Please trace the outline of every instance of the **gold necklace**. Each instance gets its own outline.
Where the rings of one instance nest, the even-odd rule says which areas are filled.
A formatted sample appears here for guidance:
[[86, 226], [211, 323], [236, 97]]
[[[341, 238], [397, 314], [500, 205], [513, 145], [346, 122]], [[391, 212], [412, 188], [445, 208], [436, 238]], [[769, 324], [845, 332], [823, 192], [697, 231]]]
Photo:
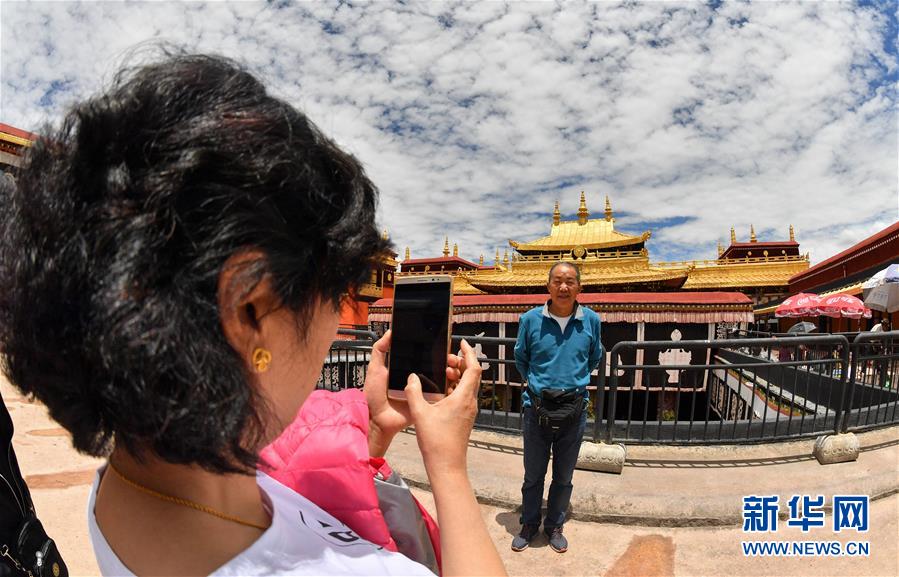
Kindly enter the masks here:
[[108, 466], [122, 481], [134, 488], [149, 495], [162, 500], [197, 510], [224, 520], [265, 531], [268, 527], [238, 518], [186, 499], [179, 498], [161, 493], [140, 484], [128, 478], [122, 473], [109, 461]]

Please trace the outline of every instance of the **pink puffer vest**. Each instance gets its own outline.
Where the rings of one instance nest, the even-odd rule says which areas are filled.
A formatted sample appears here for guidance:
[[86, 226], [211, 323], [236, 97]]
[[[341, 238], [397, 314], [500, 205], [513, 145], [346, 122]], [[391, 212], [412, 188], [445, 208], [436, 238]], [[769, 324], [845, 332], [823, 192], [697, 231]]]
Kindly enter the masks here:
[[[364, 539], [392, 551], [398, 550], [380, 507], [373, 477], [378, 474], [386, 478], [392, 473], [383, 459], [370, 457], [368, 445], [369, 413], [364, 393], [360, 390], [349, 389], [337, 393], [320, 390], [314, 391], [305, 402], [295, 419], [276, 440], [262, 450], [260, 469], [284, 485], [299, 493], [344, 523]], [[439, 529], [427, 512], [416, 502], [427, 527], [439, 565]]]

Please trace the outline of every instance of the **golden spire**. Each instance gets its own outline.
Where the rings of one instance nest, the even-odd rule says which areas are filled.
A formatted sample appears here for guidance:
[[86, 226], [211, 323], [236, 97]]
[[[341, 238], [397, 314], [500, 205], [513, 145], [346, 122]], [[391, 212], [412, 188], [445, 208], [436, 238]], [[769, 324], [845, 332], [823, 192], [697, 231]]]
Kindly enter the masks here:
[[484, 254], [482, 253], [480, 254], [479, 265], [482, 266], [484, 265]]
[[735, 244], [737, 242], [734, 227], [732, 226], [730, 230], [730, 240], [731, 244]]
[[718, 255], [719, 257], [723, 254], [724, 250], [724, 249], [720, 241], [720, 239], [717, 244]]
[[445, 242], [443, 250], [443, 254], [444, 258], [449, 256], [449, 252], [448, 237], [445, 236]]
[[495, 266], [497, 266], [498, 267], [500, 263], [500, 257], [499, 250], [497, 247], [495, 257]]
[[560, 213], [558, 199], [555, 203], [553, 215], [553, 225], [559, 225], [561, 216]]
[[789, 227], [789, 240], [792, 242], [796, 241], [795, 240], [794, 229], [792, 224], [790, 224]]
[[605, 221], [612, 221], [613, 216], [610, 200], [607, 194], [605, 200]]
[[385, 227], [382, 232], [382, 239], [386, 241], [387, 240], [389, 240], [389, 234], [387, 229]]
[[405, 259], [403, 260], [410, 260], [410, 248], [407, 246], [405, 249]]
[[508, 265], [509, 264], [508, 249], [504, 250], [503, 259], [502, 261], [504, 265]]
[[453, 248], [453, 255], [454, 257], [458, 257], [459, 255], [458, 248], [458, 244], [456, 243], [454, 243]]
[[580, 197], [580, 203], [577, 215], [578, 215], [578, 224], [582, 225], [586, 224], [589, 216], [589, 213], [586, 206], [585, 194], [582, 190]]
[[750, 227], [751, 231], [750, 238], [750, 242], [757, 242], [757, 240], [753, 225], [751, 223]]

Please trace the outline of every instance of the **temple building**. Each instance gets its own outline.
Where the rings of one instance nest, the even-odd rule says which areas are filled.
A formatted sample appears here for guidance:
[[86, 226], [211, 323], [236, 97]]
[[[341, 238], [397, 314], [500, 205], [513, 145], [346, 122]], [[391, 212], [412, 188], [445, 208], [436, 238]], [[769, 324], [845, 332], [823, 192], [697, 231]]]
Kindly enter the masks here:
[[544, 293], [548, 271], [552, 264], [561, 260], [571, 261], [579, 265], [584, 292], [658, 291], [676, 290], [683, 284], [689, 271], [689, 265], [659, 267], [651, 265], [645, 243], [652, 236], [648, 230], [638, 237], [615, 231], [611, 206], [607, 197], [604, 218], [590, 220], [585, 197], [582, 192], [576, 220], [562, 221], [557, 202], [549, 235], [527, 242], [510, 240], [509, 245], [514, 251], [511, 260], [507, 256], [491, 270], [464, 274], [470, 284], [484, 293], [497, 294], [517, 294]]
[[745, 294], [758, 304], [782, 297], [787, 291], [790, 278], [809, 267], [808, 255], [801, 255], [791, 225], [788, 241], [759, 242], [752, 227], [749, 242], [738, 242], [735, 231], [731, 227], [731, 243], [725, 250], [720, 244], [717, 259], [679, 262], [651, 262], [646, 244], [651, 237], [651, 231], [631, 235], [615, 230], [615, 220], [609, 198], [605, 198], [605, 209], [601, 218], [591, 219], [583, 191], [576, 219], [563, 221], [557, 201], [554, 209], [549, 235], [529, 241], [510, 240], [511, 258], [506, 250], [501, 260], [497, 251], [494, 266], [484, 266], [482, 257], [479, 265], [458, 257], [457, 248], [450, 257], [448, 240], [445, 240], [443, 257], [403, 260], [400, 275], [447, 272], [456, 276], [455, 294], [544, 294], [549, 267], [561, 260], [571, 261], [579, 265], [584, 293], [607, 292], [737, 291]]

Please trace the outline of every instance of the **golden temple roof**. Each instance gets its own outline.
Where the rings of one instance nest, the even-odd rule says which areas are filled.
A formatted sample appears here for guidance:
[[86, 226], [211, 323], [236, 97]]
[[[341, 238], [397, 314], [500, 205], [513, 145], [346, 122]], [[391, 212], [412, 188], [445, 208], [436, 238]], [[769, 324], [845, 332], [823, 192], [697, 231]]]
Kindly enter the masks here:
[[788, 286], [790, 277], [807, 269], [809, 265], [808, 259], [803, 257], [776, 257], [768, 258], [694, 262], [694, 266], [682, 288], [686, 290], [774, 286]]
[[586, 249], [607, 248], [636, 244], [648, 240], [650, 236], [650, 232], [646, 232], [641, 236], [634, 236], [623, 234], [614, 230], [614, 221], [607, 221], [603, 219], [588, 220], [583, 226], [576, 221], [561, 221], [559, 225], [553, 225], [549, 235], [527, 243], [520, 243], [512, 240], [508, 241], [512, 247], [520, 251], [560, 251], [569, 250], [573, 247], [581, 246]]
[[607, 248], [637, 244], [649, 239], [651, 233], [647, 231], [640, 236], [634, 236], [621, 233], [614, 230], [614, 221], [608, 199], [604, 218], [598, 219], [588, 219], [584, 197], [582, 193], [578, 219], [569, 221], [563, 220], [558, 220], [558, 213], [555, 209], [553, 221], [549, 235], [529, 242], [509, 241], [510, 245], [518, 251], [568, 251], [575, 247], [582, 247], [586, 249]]
[[[680, 267], [657, 268], [649, 264], [647, 256], [631, 256], [611, 259], [577, 261], [581, 274], [581, 284], [585, 286], [609, 286], [669, 281], [681, 279], [685, 279], [691, 267], [687, 265]], [[541, 287], [546, 286], [548, 273], [554, 261], [517, 261], [507, 270], [474, 271], [461, 273], [475, 288], [486, 289], [522, 286]]]
[[458, 295], [474, 295], [485, 294], [480, 290], [471, 285], [467, 277], [460, 275], [455, 275], [453, 282], [453, 294]]

